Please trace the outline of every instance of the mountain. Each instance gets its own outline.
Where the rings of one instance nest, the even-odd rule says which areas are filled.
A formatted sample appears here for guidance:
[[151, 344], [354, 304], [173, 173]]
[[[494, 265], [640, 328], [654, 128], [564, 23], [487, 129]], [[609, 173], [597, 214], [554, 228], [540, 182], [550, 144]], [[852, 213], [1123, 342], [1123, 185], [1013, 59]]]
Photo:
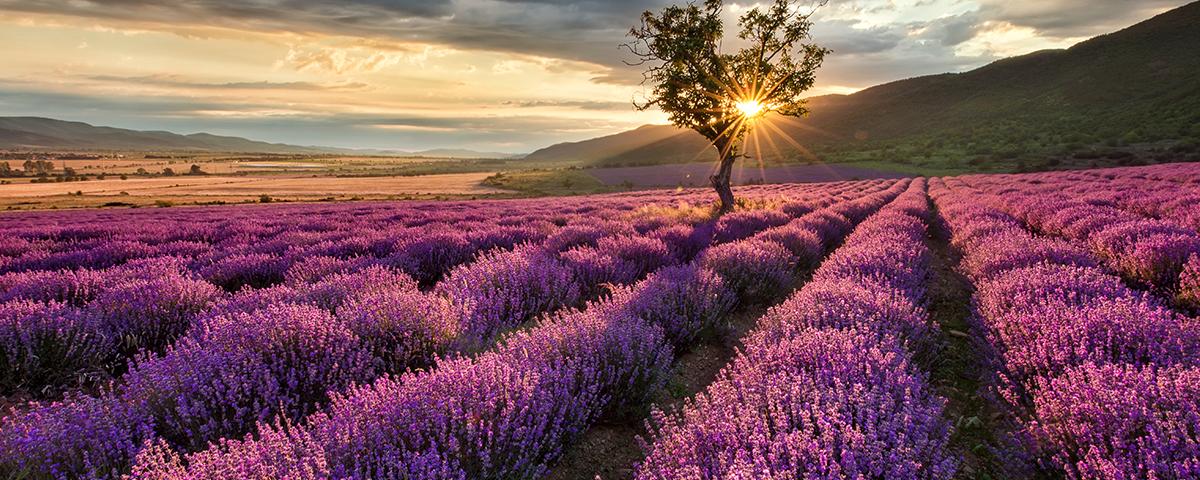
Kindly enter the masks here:
[[708, 142], [701, 136], [691, 131], [665, 125], [646, 125], [630, 131], [579, 142], [561, 143], [535, 151], [526, 156], [525, 160], [542, 161], [571, 160], [588, 164], [619, 163], [629, 155], [631, 160], [635, 157], [650, 157], [661, 159], [666, 163], [677, 163], [694, 161], [693, 156], [708, 149]]
[[496, 152], [483, 152], [461, 149], [438, 149], [415, 152], [408, 152], [385, 150], [361, 150], [326, 147], [300, 146], [256, 141], [243, 138], [200, 133], [184, 135], [163, 131], [141, 131], [110, 127], [96, 126], [85, 123], [37, 117], [0, 117], [0, 149], [19, 150], [70, 150], [184, 151], [236, 152], [255, 153], [375, 155], [473, 159], [510, 158], [520, 156]]
[[0, 117], [0, 149], [62, 149], [163, 151], [172, 150], [241, 152], [278, 153], [330, 153], [328, 149], [261, 142], [238, 137], [221, 136], [204, 133], [182, 135], [164, 131], [141, 131], [109, 127], [94, 126], [86, 123], [35, 117]]
[[[971, 71], [910, 78], [873, 87], [848, 95], [829, 95], [809, 98], [810, 116], [799, 119], [774, 117], [766, 119], [779, 129], [757, 128], [757, 141], [747, 141], [749, 155], [770, 160], [794, 160], [798, 158], [847, 159], [901, 162], [958, 162], [975, 165], [987, 161], [1025, 161], [1065, 155], [1081, 156], [1081, 151], [1163, 141], [1200, 141], [1200, 10], [1200, 2], [1191, 3], [1111, 34], [1098, 36], [1065, 49], [1041, 51], [1001, 60]], [[532, 153], [527, 158], [604, 166], [674, 163], [702, 152], [707, 142], [697, 134], [667, 126], [645, 126], [635, 130], [580, 142], [555, 145]], [[711, 161], [716, 155], [705, 151], [696, 160]]]

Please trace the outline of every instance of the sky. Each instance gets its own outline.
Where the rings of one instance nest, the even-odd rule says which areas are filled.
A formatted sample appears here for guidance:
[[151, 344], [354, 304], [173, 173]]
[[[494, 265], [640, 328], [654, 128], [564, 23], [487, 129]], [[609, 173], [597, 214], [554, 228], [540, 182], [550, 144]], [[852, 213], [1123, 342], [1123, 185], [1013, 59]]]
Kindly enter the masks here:
[[[0, 116], [33, 115], [127, 128], [185, 133], [205, 132], [292, 144], [416, 151], [438, 147], [521, 153], [563, 141], [575, 141], [618, 132], [649, 123], [666, 123], [661, 111], [636, 112], [630, 102], [644, 92], [639, 71], [623, 63], [632, 57], [618, 47], [643, 10], [660, 10], [668, 0], [348, 0], [0, 0]], [[1119, 29], [1188, 2], [1179, 0], [832, 0], [813, 13], [813, 41], [831, 49], [810, 94], [850, 93], [877, 84], [920, 75], [969, 70], [1004, 57], [1050, 48], [1063, 48], [1096, 35]], [[728, 1], [725, 13], [729, 23], [755, 3]]]

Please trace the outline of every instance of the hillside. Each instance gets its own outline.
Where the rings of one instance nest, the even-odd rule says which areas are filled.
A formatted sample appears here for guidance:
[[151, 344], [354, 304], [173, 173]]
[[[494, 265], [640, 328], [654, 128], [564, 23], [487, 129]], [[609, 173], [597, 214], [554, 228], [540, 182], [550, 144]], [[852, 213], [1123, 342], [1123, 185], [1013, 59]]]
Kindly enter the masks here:
[[[862, 160], [937, 165], [953, 164], [972, 169], [984, 166], [1053, 166], [1079, 158], [1095, 164], [1129, 158], [1129, 151], [1162, 141], [1200, 141], [1200, 23], [1199, 1], [1165, 13], [1115, 33], [1099, 36], [1063, 50], [1047, 50], [1001, 60], [968, 72], [917, 77], [875, 86], [850, 95], [832, 95], [810, 98], [811, 117], [800, 119], [772, 119], [788, 138], [761, 128], [758, 133], [761, 152], [749, 144], [750, 155], [772, 161], [820, 160]], [[665, 126], [650, 126], [594, 140], [552, 146], [532, 153], [529, 158], [607, 166], [673, 163], [694, 158], [705, 161], [714, 158], [699, 135]], [[805, 155], [795, 144], [813, 152]]]
[[499, 159], [520, 156], [497, 152], [484, 152], [462, 149], [436, 149], [413, 152], [386, 150], [363, 150], [310, 146], [299, 146], [258, 141], [237, 137], [199, 133], [184, 135], [163, 131], [143, 131], [91, 125], [86, 123], [37, 117], [0, 117], [0, 149], [17, 150], [115, 150], [138, 151], [185, 151], [314, 154], [349, 154], [470, 159]]
[[0, 117], [0, 149], [77, 149], [100, 150], [180, 150], [279, 153], [320, 153], [329, 151], [315, 147], [304, 147], [255, 141], [239, 137], [221, 136], [204, 133], [184, 135], [163, 131], [141, 131], [92, 125], [85, 123], [35, 117]]

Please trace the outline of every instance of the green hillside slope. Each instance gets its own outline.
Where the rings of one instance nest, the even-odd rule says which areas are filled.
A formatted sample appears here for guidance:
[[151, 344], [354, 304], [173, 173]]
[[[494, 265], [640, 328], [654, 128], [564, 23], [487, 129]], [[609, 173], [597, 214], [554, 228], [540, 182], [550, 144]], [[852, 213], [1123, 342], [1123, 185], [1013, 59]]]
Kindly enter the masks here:
[[[1091, 39], [1064, 50], [1048, 50], [1005, 59], [965, 73], [932, 75], [891, 82], [850, 94], [810, 98], [811, 117], [776, 120], [780, 132], [760, 127], [757, 142], [747, 142], [750, 154], [767, 162], [822, 161], [863, 161], [968, 170], [1013, 170], [1081, 165], [1103, 165], [1195, 157], [1200, 132], [1200, 13], [1200, 1], [1173, 10], [1120, 31]], [[606, 165], [629, 165], [667, 163], [690, 159], [709, 161], [712, 155], [695, 156], [705, 143], [698, 135], [658, 125], [573, 145], [567, 150], [551, 147], [530, 155], [540, 159]]]

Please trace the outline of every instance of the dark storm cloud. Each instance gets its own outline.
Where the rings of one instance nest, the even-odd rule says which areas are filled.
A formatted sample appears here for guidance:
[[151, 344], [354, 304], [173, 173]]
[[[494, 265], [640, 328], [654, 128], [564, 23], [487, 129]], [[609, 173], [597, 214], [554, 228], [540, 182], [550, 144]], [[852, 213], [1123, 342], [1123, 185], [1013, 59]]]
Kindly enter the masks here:
[[1186, 4], [1187, 0], [1043, 0], [1028, 2], [1016, 2], [1009, 0], [980, 0], [981, 7], [979, 11], [981, 19], [1006, 22], [1032, 28], [1043, 34], [1061, 38], [1097, 35], [1121, 28], [1148, 18], [1156, 12]]
[[[175, 26], [218, 26], [250, 30], [337, 34], [355, 37], [437, 43], [459, 48], [512, 52], [595, 63], [615, 70], [597, 74], [596, 82], [637, 83], [641, 78], [622, 66], [621, 60], [628, 58], [618, 47], [642, 11], [659, 9], [673, 0], [461, 0], [447, 1], [405, 0], [262, 0], [240, 1], [196, 0], [0, 0], [0, 10], [44, 13]], [[840, 12], [838, 17], [822, 20], [818, 14], [814, 34], [817, 40], [835, 50], [835, 55], [856, 56], [899, 50], [906, 39], [906, 29], [925, 27], [929, 54], [942, 53], [940, 47], [956, 45], [972, 38], [985, 21], [1003, 21], [1033, 28], [1049, 36], [1064, 38], [1103, 33], [1141, 20], [1158, 10], [1187, 3], [1183, 0], [976, 0], [980, 8], [967, 14], [927, 21], [925, 26], [904, 21], [861, 29], [852, 19], [856, 16], [884, 12], [904, 14], [893, 2], [878, 0], [848, 0], [829, 3], [821, 11]]]
[[438, 43], [465, 49], [478, 49], [540, 55], [556, 58], [585, 61], [603, 65], [619, 64], [618, 46], [641, 12], [669, 3], [665, 0], [587, 0], [575, 2], [560, 2], [544, 0], [462, 0], [458, 1], [380, 0], [335, 1], [329, 0], [261, 0], [249, 2], [230, 2], [207, 0], [112, 0], [104, 1], [0, 0], [0, 10], [50, 14], [177, 26], [218, 26], [259, 31], [321, 33], [395, 40]]
[[812, 34], [814, 41], [825, 47], [830, 48], [836, 54], [857, 54], [883, 52], [895, 48], [905, 37], [905, 27], [900, 25], [890, 25], [865, 28], [856, 28], [857, 21], [843, 20], [823, 20], [813, 25]]
[[974, 11], [958, 15], [940, 18], [929, 22], [923, 26], [925, 30], [921, 37], [934, 40], [943, 46], [954, 46], [974, 38], [980, 29], [979, 15]]

